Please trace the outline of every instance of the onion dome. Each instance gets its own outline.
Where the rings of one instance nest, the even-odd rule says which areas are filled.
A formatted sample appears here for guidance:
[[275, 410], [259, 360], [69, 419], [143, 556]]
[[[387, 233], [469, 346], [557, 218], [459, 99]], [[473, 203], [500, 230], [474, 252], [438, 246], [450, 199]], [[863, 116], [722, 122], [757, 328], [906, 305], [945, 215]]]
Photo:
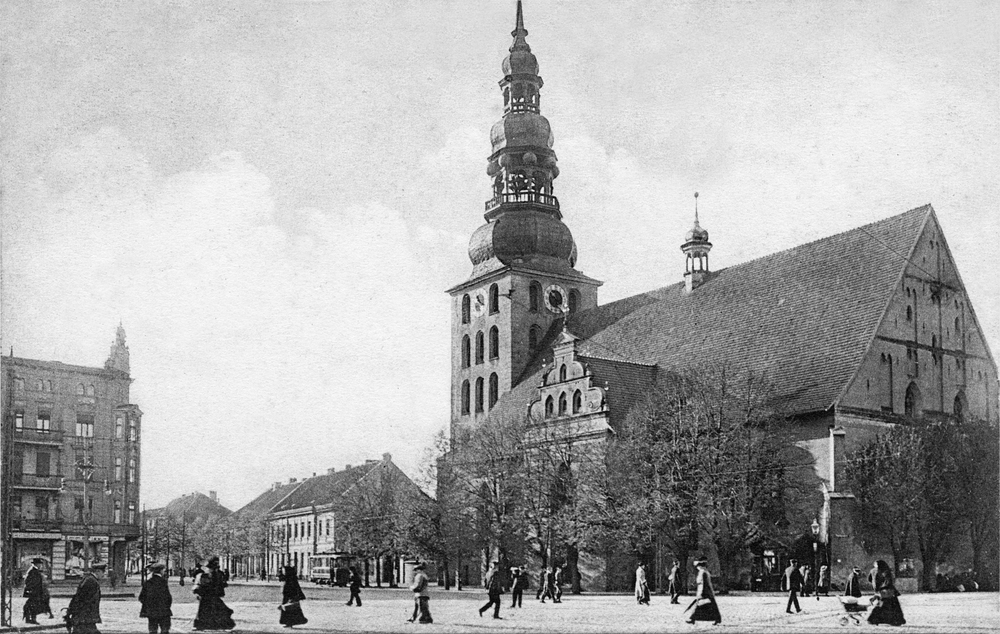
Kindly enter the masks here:
[[576, 246], [569, 228], [560, 220], [552, 215], [539, 213], [527, 209], [509, 211], [496, 219], [481, 226], [472, 235], [469, 247], [469, 256], [475, 266], [495, 257], [504, 264], [523, 263], [536, 259], [555, 261], [563, 266], [574, 267], [576, 259]]
[[707, 242], [709, 239], [708, 231], [701, 227], [696, 217], [693, 227], [686, 233], [685, 242]]

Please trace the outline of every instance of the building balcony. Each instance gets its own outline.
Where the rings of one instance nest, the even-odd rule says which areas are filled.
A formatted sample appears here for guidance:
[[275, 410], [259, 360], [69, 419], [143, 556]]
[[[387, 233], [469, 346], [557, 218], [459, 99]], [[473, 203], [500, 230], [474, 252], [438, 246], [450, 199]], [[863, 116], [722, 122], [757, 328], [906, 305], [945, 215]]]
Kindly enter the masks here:
[[516, 206], [529, 205], [553, 211], [559, 214], [559, 203], [557, 198], [553, 195], [527, 190], [516, 192], [509, 192], [498, 194], [485, 203], [485, 212], [489, 214], [504, 205]]
[[32, 474], [15, 474], [13, 478], [13, 487], [16, 489], [29, 489], [40, 490], [59, 491], [62, 487], [62, 477], [57, 475], [51, 475], [43, 476]]
[[63, 432], [60, 430], [41, 430], [25, 428], [15, 432], [14, 437], [14, 443], [35, 444], [54, 446], [61, 446], [63, 442]]
[[59, 532], [61, 528], [61, 521], [53, 519], [40, 519], [18, 518], [12, 518], [12, 530], [16, 531], [33, 532]]

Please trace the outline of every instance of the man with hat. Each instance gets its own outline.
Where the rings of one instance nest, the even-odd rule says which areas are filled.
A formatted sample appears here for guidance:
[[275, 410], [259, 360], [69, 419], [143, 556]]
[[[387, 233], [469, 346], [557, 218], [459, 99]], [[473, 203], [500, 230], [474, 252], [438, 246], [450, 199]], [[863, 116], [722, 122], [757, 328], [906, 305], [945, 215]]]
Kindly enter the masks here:
[[414, 610], [412, 615], [408, 622], [414, 622], [419, 617], [419, 623], [433, 623], [429, 608], [428, 578], [424, 571], [425, 565], [419, 562], [414, 567], [413, 584], [409, 587], [414, 594]]
[[798, 600], [798, 594], [802, 588], [803, 581], [803, 577], [798, 567], [798, 561], [795, 559], [791, 559], [790, 564], [785, 570], [783, 575], [782, 582], [783, 589], [789, 591], [786, 613], [792, 613], [791, 609], [794, 604], [797, 613], [801, 612]]
[[36, 616], [45, 611], [43, 604], [44, 602], [44, 582], [42, 573], [39, 567], [45, 562], [42, 558], [38, 557], [32, 559], [25, 577], [23, 596], [27, 598], [23, 608], [23, 617], [25, 622], [31, 624], [37, 624]]
[[104, 569], [103, 565], [97, 564], [85, 570], [67, 609], [66, 618], [68, 628], [72, 634], [100, 634], [96, 625], [102, 622], [100, 614], [101, 588], [96, 574]]
[[523, 590], [527, 587], [528, 581], [527, 571], [522, 571], [520, 567], [515, 566], [511, 568], [512, 584], [511, 583], [512, 595], [512, 603], [511, 608], [522, 607], [523, 597]]
[[482, 617], [483, 613], [492, 606], [494, 609], [493, 619], [502, 619], [499, 614], [500, 608], [500, 597], [502, 593], [502, 575], [500, 574], [498, 561], [493, 561], [484, 581], [484, 586], [487, 590], [488, 594], [488, 602], [479, 609], [479, 616]]
[[139, 617], [148, 619], [148, 630], [150, 634], [161, 632], [165, 634], [170, 632], [172, 611], [171, 612], [172, 597], [166, 580], [163, 576], [165, 566], [161, 563], [154, 563], [149, 566], [151, 577], [143, 583], [138, 599], [142, 606]]

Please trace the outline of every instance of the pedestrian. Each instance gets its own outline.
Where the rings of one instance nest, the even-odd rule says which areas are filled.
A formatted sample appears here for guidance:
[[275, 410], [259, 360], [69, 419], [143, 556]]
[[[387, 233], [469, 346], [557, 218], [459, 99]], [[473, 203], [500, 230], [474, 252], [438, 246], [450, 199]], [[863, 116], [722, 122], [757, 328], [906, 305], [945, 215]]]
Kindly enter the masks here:
[[553, 579], [555, 592], [554, 597], [554, 603], [561, 603], [562, 591], [562, 586], [564, 582], [564, 573], [565, 565], [558, 565], [555, 570]]
[[260, 570], [260, 580], [262, 581], [266, 581], [267, 579], [267, 573], [266, 568], [262, 567]]
[[539, 573], [539, 581], [538, 588], [536, 592], [536, 600], [541, 599], [543, 593], [546, 587], [546, 570], [543, 566]]
[[352, 606], [356, 599], [356, 605], [361, 608], [362, 604], [360, 594], [361, 582], [361, 578], [355, 567], [350, 567], [349, 578], [348, 586], [349, 584], [350, 598], [346, 605]]
[[802, 575], [802, 585], [801, 596], [806, 597], [810, 596], [812, 589], [812, 571], [810, 565], [803, 565], [800, 571]]
[[170, 632], [172, 611], [172, 597], [166, 580], [163, 576], [165, 566], [161, 563], [154, 563], [149, 566], [151, 576], [143, 583], [138, 599], [142, 606], [139, 617], [148, 619], [148, 633], [153, 634], [160, 632], [166, 634]]
[[671, 570], [668, 576], [668, 589], [671, 597], [670, 604], [679, 604], [680, 586], [680, 566], [678, 561], [674, 559]]
[[791, 609], [794, 604], [796, 613], [802, 612], [798, 600], [798, 594], [802, 588], [803, 577], [797, 565], [797, 559], [792, 559], [789, 566], [785, 569], [782, 581], [782, 589], [788, 591], [788, 600], [786, 608], [786, 613], [791, 613]]
[[23, 608], [23, 618], [26, 623], [31, 624], [37, 624], [37, 614], [41, 613], [45, 611], [42, 605], [43, 601], [44, 584], [43, 580], [44, 576], [39, 568], [43, 563], [44, 560], [40, 558], [33, 558], [25, 576], [23, 596], [27, 598]]
[[194, 624], [194, 630], [230, 630], [235, 627], [235, 623], [231, 617], [234, 612], [221, 600], [225, 595], [227, 584], [219, 567], [219, 560], [218, 556], [212, 556], [208, 561], [205, 567], [198, 575], [193, 591], [199, 598], [199, 605]]
[[868, 622], [873, 625], [884, 624], [899, 626], [906, 623], [898, 598], [899, 593], [894, 584], [893, 574], [887, 563], [883, 560], [877, 560], [870, 574], [869, 579], [874, 587], [873, 608], [868, 618]]
[[42, 596], [38, 607], [40, 608], [40, 613], [47, 613], [49, 619], [53, 619], [55, 618], [51, 608], [51, 604], [50, 599], [51, 599], [48, 574], [43, 572], [42, 577]]
[[413, 622], [419, 618], [419, 623], [433, 623], [429, 608], [428, 578], [424, 571], [424, 563], [417, 563], [414, 567], [414, 571], [413, 582], [409, 589], [414, 593], [414, 608], [413, 613], [408, 622]]
[[635, 574], [635, 589], [634, 593], [638, 605], [649, 605], [650, 601], [650, 595], [646, 576], [645, 563], [638, 562]]
[[523, 591], [527, 587], [528, 577], [527, 572], [516, 566], [511, 569], [511, 574], [512, 582], [511, 586], [512, 592], [512, 603], [511, 608], [518, 608], [522, 607]]
[[308, 619], [304, 615], [300, 602], [306, 599], [298, 581], [295, 566], [287, 565], [284, 569], [284, 583], [282, 593], [282, 602], [279, 607], [280, 613], [279, 623], [287, 628], [307, 623]]
[[860, 585], [860, 581], [862, 572], [860, 568], [854, 566], [848, 576], [845, 586], [844, 596], [849, 596], [859, 598], [862, 596]]
[[828, 565], [824, 564], [820, 567], [817, 579], [816, 599], [818, 599], [821, 591], [825, 596], [829, 596], [829, 592], [831, 583], [830, 570]]
[[101, 622], [100, 611], [101, 589], [97, 575], [100, 569], [96, 567], [85, 570], [67, 609], [66, 618], [68, 631], [72, 634], [100, 634], [96, 625]]
[[478, 610], [479, 616], [482, 617], [484, 612], [492, 606], [494, 609], [493, 619], [502, 619], [499, 614], [500, 609], [503, 579], [499, 569], [499, 561], [493, 561], [490, 568], [485, 577], [484, 585], [488, 594], [488, 602]]
[[695, 598], [690, 607], [696, 607], [686, 623], [693, 624], [697, 621], [710, 621], [717, 626], [721, 621], [721, 615], [715, 597], [711, 582], [711, 576], [707, 568], [707, 559], [701, 558], [693, 562], [697, 569], [697, 589]]
[[116, 589], [118, 580], [116, 571], [113, 568], [108, 571], [108, 579], [111, 589]]
[[553, 568], [549, 567], [543, 571], [542, 578], [543, 587], [541, 590], [541, 603], [545, 603], [546, 597], [555, 600], [554, 573]]

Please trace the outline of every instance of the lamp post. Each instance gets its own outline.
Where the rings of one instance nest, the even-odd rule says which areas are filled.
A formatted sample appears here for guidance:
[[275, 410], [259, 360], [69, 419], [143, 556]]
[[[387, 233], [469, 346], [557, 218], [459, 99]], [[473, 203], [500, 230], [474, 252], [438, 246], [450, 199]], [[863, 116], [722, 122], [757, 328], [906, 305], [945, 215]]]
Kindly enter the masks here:
[[91, 479], [96, 466], [92, 463], [88, 457], [86, 462], [78, 462], [76, 466], [83, 477], [83, 504], [82, 515], [84, 534], [83, 536], [84, 544], [83, 552], [84, 556], [84, 571], [90, 571], [90, 522], [89, 511], [88, 484]]
[[813, 550], [813, 569], [812, 576], [814, 585], [816, 600], [819, 601], [818, 588], [818, 568], [817, 563], [818, 543], [820, 526], [816, 518], [814, 518], [811, 527], [813, 538], [812, 546]]

